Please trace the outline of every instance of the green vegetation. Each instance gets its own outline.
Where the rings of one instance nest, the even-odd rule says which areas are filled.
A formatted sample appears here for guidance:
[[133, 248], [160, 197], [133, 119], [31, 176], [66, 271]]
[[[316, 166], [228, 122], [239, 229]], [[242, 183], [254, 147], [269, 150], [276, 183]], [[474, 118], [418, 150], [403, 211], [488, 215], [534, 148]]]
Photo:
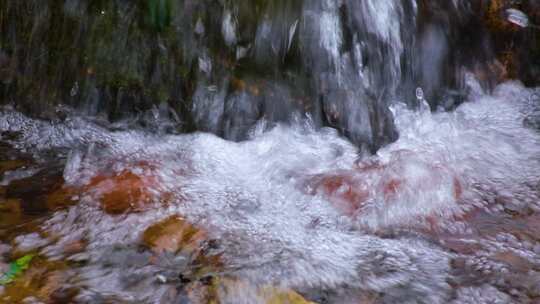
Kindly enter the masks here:
[[30, 254], [22, 257], [18, 259], [14, 262], [9, 264], [9, 270], [0, 276], [0, 285], [6, 285], [12, 282], [17, 277], [25, 271], [29, 266], [34, 256]]

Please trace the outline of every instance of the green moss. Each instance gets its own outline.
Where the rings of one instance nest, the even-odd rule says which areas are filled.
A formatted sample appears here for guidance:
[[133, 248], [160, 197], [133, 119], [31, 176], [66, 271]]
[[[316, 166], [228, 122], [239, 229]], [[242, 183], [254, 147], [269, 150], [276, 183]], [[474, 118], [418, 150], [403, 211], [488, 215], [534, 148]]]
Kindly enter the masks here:
[[142, 2], [145, 13], [145, 18], [146, 24], [154, 30], [158, 32], [162, 32], [166, 30], [171, 24], [172, 16], [174, 10], [174, 4], [172, 0], [145, 0]]

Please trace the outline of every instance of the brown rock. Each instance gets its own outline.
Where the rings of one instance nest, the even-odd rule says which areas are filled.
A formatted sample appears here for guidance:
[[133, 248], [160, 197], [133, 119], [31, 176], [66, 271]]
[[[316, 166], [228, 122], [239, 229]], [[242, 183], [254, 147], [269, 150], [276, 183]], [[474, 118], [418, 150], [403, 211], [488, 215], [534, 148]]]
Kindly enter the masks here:
[[471, 242], [464, 241], [457, 238], [453, 238], [449, 237], [450, 238], [442, 238], [441, 241], [441, 246], [442, 246], [460, 254], [471, 255], [481, 250], [482, 248], [480, 244]]
[[18, 180], [12, 181], [6, 191], [6, 198], [20, 199], [22, 209], [25, 214], [32, 215], [40, 215], [48, 211], [47, 202], [47, 196], [51, 193], [62, 187], [64, 183], [63, 174], [63, 166], [58, 165], [45, 168], [36, 174], [32, 176]]
[[262, 292], [267, 304], [314, 304], [308, 301], [295, 291], [288, 289], [284, 290], [273, 288], [265, 288]]
[[0, 161], [0, 174], [4, 174], [7, 171], [11, 171], [28, 165], [31, 163], [27, 160], [21, 159], [15, 159], [13, 160], [8, 160]]
[[64, 185], [62, 186], [58, 185], [51, 193], [47, 194], [46, 199], [46, 205], [49, 210], [53, 210], [63, 209], [72, 205], [76, 202], [73, 198], [77, 193], [75, 188]]
[[500, 252], [492, 256], [491, 258], [496, 261], [504, 263], [510, 266], [512, 270], [525, 273], [532, 269], [533, 264], [526, 259], [521, 257], [515, 253], [508, 251]]
[[204, 304], [211, 303], [215, 304], [219, 303], [218, 299], [218, 295], [216, 291], [215, 284], [211, 284], [209, 285], [198, 281], [189, 284], [184, 288], [185, 298], [189, 299], [189, 303], [198, 304]]
[[207, 289], [207, 294], [213, 295], [214, 300], [217, 295], [222, 298], [229, 300], [237, 299], [241, 298], [250, 300], [257, 303], [276, 304], [316, 304], [307, 300], [301, 295], [295, 291], [289, 288], [283, 288], [272, 286], [257, 286], [247, 281], [235, 278], [223, 278], [216, 278]]
[[143, 234], [143, 243], [148, 246], [157, 253], [160, 253], [165, 251], [174, 252], [178, 252], [179, 250], [197, 253], [201, 251], [203, 242], [206, 240], [207, 234], [206, 232], [195, 227], [179, 217], [173, 216], [155, 224], [146, 229]]
[[78, 253], [83, 252], [88, 244], [87, 243], [85, 240], [76, 240], [66, 244], [63, 249], [64, 253], [69, 254], [74, 254]]
[[157, 184], [155, 178], [148, 176], [140, 176], [128, 170], [125, 170], [115, 175], [99, 175], [94, 177], [86, 188], [97, 196], [104, 211], [110, 214], [120, 214], [131, 211], [140, 211], [153, 200], [154, 196], [151, 192], [152, 188]]
[[0, 228], [6, 228], [17, 224], [22, 221], [23, 218], [21, 205], [19, 200], [13, 199], [0, 199]]
[[[28, 269], [12, 283], [7, 285], [4, 294], [0, 299], [0, 303], [21, 303], [22, 300], [28, 297], [33, 297], [46, 303], [70, 303], [54, 301], [54, 296], [55, 292], [62, 288], [68, 278], [64, 270], [68, 267], [64, 263], [51, 261], [45, 259], [41, 257], [35, 257], [32, 261]], [[9, 300], [5, 302], [7, 297]]]

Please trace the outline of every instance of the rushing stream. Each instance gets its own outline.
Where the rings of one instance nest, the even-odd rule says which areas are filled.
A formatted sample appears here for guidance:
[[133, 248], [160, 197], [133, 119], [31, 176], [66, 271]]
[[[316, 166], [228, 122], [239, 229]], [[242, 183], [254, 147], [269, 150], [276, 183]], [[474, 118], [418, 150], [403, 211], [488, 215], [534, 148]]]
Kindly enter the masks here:
[[[412, 111], [397, 103], [392, 109], [401, 138], [372, 156], [358, 154], [358, 149], [331, 129], [314, 129], [309, 120], [299, 118], [291, 125], [260, 123], [250, 132], [250, 139], [237, 144], [206, 133], [182, 135], [159, 135], [99, 123], [73, 114], [60, 122], [47, 122], [30, 119], [7, 108], [1, 112], [2, 143], [36, 159], [32, 164], [6, 172], [2, 184], [8, 185], [60, 165], [71, 204], [33, 219], [27, 232], [13, 233], [2, 223], [3, 234], [12, 238], [12, 252], [36, 252], [43, 260], [64, 265], [53, 270], [64, 288], [76, 289], [75, 301], [86, 303], [207, 303], [193, 295], [193, 289], [223, 303], [274, 303], [264, 290], [269, 287], [295, 291], [318, 303], [527, 303], [540, 295], [540, 132], [526, 127], [524, 121], [539, 110], [534, 108], [538, 92], [510, 82], [498, 86], [492, 96], [476, 91], [455, 112]], [[187, 247], [174, 254], [143, 246], [147, 227], [176, 215], [196, 230]], [[166, 248], [175, 242], [174, 231], [167, 240], [157, 245]], [[84, 239], [78, 250], [66, 250]]]
[[[540, 303], [540, 88], [540, 46], [538, 1], [428, 0], [93, 0], [0, 1], [0, 303], [127, 303], [230, 304], [515, 303]], [[510, 24], [504, 14], [510, 6], [526, 25]]]

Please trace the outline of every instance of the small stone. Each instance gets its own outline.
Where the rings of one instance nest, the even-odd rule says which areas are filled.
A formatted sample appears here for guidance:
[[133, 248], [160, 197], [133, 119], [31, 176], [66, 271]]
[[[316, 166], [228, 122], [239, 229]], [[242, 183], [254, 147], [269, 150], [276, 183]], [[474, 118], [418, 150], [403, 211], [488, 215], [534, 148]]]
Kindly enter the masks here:
[[90, 255], [87, 253], [79, 253], [77, 254], [71, 255], [68, 259], [69, 261], [78, 262], [84, 262], [90, 260]]
[[73, 241], [68, 243], [63, 246], [64, 247], [63, 249], [64, 253], [69, 254], [74, 254], [82, 252], [86, 248], [87, 244], [84, 240], [75, 240]]
[[37, 304], [41, 303], [37, 298], [33, 297], [27, 297], [21, 301], [23, 302], [21, 303], [26, 304]]
[[156, 278], [160, 283], [165, 284], [166, 284], [168, 280], [167, 279], [165, 276], [158, 274], [156, 277]]
[[74, 298], [79, 294], [79, 290], [77, 288], [71, 287], [61, 287], [57, 289], [50, 295], [51, 303], [72, 303], [74, 302]]

